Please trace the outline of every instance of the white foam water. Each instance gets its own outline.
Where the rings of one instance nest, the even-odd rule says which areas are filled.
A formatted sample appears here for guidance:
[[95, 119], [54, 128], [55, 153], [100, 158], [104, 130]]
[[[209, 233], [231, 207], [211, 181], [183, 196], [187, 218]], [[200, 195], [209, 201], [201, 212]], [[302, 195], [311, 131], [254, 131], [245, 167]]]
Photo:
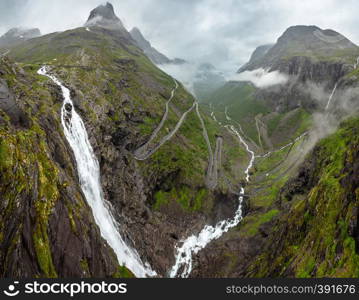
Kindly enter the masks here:
[[[196, 254], [205, 247], [212, 241], [220, 237], [230, 229], [238, 225], [242, 218], [242, 204], [244, 196], [244, 188], [241, 186], [238, 202], [238, 207], [233, 218], [220, 221], [214, 226], [206, 225], [198, 235], [193, 235], [182, 241], [182, 245], [180, 247], [176, 247], [177, 252], [175, 258], [175, 263], [170, 271], [169, 276], [172, 277], [180, 277], [185, 278], [189, 276], [192, 270], [193, 264], [192, 256]], [[253, 165], [255, 157], [254, 153], [239, 134], [233, 125], [227, 125], [226, 128], [234, 133], [245, 147], [250, 156], [250, 161], [245, 171], [246, 181], [249, 182], [249, 172]]]
[[92, 147], [89, 141], [87, 131], [81, 118], [74, 109], [70, 94], [70, 90], [63, 85], [54, 75], [50, 74], [47, 67], [43, 66], [38, 70], [38, 74], [46, 76], [61, 88], [64, 100], [61, 111], [61, 121], [65, 136], [75, 156], [80, 183], [80, 185], [88, 203], [91, 208], [96, 222], [100, 229], [101, 235], [105, 239], [115, 252], [120, 264], [125, 266], [133, 272], [136, 277], [142, 277], [155, 276], [156, 272], [152, 270], [148, 263], [143, 263], [138, 255], [137, 251], [128, 246], [122, 238], [118, 230], [118, 225], [111, 212], [111, 208], [109, 204], [104, 198], [100, 180], [100, 173], [99, 164]]

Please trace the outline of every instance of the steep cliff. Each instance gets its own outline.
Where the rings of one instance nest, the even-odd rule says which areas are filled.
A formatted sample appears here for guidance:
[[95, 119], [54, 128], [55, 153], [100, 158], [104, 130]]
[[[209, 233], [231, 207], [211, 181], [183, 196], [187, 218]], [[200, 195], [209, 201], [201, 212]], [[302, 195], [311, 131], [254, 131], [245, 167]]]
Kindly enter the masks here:
[[5, 58], [0, 61], [0, 95], [1, 99], [0, 110], [0, 196], [1, 202], [0, 227], [0, 277], [31, 277], [35, 276], [46, 277], [108, 277], [116, 273], [118, 264], [115, 255], [102, 238], [79, 186], [73, 156], [62, 133], [59, 118], [59, 105], [62, 100], [54, 86], [45, 84], [42, 80], [26, 73], [23, 69]]

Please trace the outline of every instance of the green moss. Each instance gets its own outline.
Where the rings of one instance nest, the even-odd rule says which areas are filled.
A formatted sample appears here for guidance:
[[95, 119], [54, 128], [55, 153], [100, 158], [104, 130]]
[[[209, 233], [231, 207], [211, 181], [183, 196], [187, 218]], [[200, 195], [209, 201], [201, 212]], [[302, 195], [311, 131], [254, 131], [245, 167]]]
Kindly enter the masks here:
[[71, 228], [71, 229], [75, 234], [77, 231], [77, 229], [75, 219], [74, 217], [72, 208], [68, 207], [68, 215]]
[[135, 276], [129, 269], [124, 266], [119, 266], [117, 270], [113, 275], [113, 278], [135, 278]]
[[154, 196], [155, 204], [154, 202], [153, 209], [158, 210], [164, 205], [168, 204], [170, 202], [170, 198], [168, 196], [166, 192], [159, 190], [161, 191], [156, 192]]
[[315, 259], [311, 257], [309, 257], [308, 260], [301, 264], [297, 271], [296, 276], [296, 277], [301, 278], [306, 278], [311, 277], [311, 273], [313, 270], [315, 266]]
[[6, 141], [4, 140], [0, 140], [0, 170], [6, 169], [10, 167], [13, 164], [11, 150], [9, 146], [11, 145], [7, 145]]
[[[4, 199], [8, 204], [5, 211], [5, 215], [11, 215], [18, 195], [25, 193], [33, 193], [33, 188], [36, 187], [38, 197], [35, 201], [35, 208], [36, 212], [33, 233], [33, 240], [38, 263], [44, 277], [56, 277], [57, 273], [52, 262], [52, 257], [48, 235], [48, 219], [59, 196], [57, 187], [58, 177], [58, 173], [56, 168], [47, 153], [48, 149], [43, 141], [44, 137], [44, 133], [37, 127], [33, 127], [28, 130], [19, 131], [15, 133], [10, 133], [4, 130], [0, 131], [0, 141], [2, 180], [1, 189], [4, 195]], [[34, 185], [28, 181], [29, 175], [33, 176], [36, 171], [38, 182]]]
[[279, 213], [279, 210], [275, 209], [273, 209], [261, 214], [259, 213], [245, 217], [243, 221], [239, 226], [241, 233], [248, 237], [256, 235], [258, 232], [258, 230], [261, 225], [270, 221]]
[[42, 225], [37, 225], [34, 232], [33, 237], [34, 245], [37, 257], [37, 261], [45, 277], [51, 278], [54, 277], [58, 277], [54, 266], [52, 260], [51, 250], [49, 245], [49, 241], [47, 231], [47, 227]]
[[84, 259], [80, 260], [80, 266], [83, 272], [83, 274], [87, 274], [85, 275], [90, 276], [91, 272], [90, 274], [90, 271], [87, 259]]
[[203, 202], [208, 195], [208, 190], [203, 188], [202, 188], [197, 191], [193, 191], [190, 187], [186, 186], [182, 186], [178, 188], [173, 188], [168, 192], [163, 191], [161, 190], [156, 192], [154, 196], [154, 200], [153, 209], [158, 210], [162, 207], [170, 204], [175, 202], [179, 204], [183, 210], [189, 212], [200, 211], [203, 207]]

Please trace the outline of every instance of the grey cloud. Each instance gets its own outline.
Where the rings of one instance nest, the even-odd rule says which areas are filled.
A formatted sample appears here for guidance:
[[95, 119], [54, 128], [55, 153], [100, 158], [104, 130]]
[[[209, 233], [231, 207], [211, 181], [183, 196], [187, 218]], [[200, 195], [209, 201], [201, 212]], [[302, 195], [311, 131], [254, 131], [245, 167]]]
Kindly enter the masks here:
[[[139, 27], [147, 39], [159, 50], [170, 57], [179, 57], [198, 62], [210, 61], [224, 71], [233, 72], [238, 69], [241, 64], [245, 63], [256, 46], [263, 44], [274, 42], [287, 27], [298, 24], [314, 24], [324, 28], [331, 28], [340, 32], [355, 42], [359, 42], [359, 29], [357, 15], [358, 5], [356, 0], [341, 1], [337, 0], [304, 0], [300, 1], [274, 0], [270, 1], [262, 0], [228, 0], [224, 1], [212, 0], [141, 0], [140, 2], [131, 0], [112, 0], [117, 14], [129, 30], [134, 26]], [[86, 20], [91, 9], [105, 1], [102, 0], [0, 0], [0, 33], [16, 25], [31, 27], [38, 27], [45, 33], [64, 30], [82, 25]]]

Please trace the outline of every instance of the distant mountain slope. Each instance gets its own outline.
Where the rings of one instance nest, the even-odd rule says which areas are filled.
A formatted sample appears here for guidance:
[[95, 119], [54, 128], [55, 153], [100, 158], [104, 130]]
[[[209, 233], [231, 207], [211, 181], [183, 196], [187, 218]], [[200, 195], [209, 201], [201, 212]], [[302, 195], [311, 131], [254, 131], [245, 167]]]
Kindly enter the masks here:
[[20, 28], [12, 28], [3, 35], [0, 38], [0, 48], [9, 47], [16, 45], [20, 43], [29, 39], [41, 36], [41, 33], [39, 29], [35, 28], [30, 29]]
[[239, 69], [239, 73], [248, 69], [250, 69], [252, 68], [250, 67], [255, 65], [262, 60], [262, 59], [273, 46], [273, 44], [267, 44], [269, 45], [265, 45], [259, 46], [255, 49], [250, 58], [250, 60]]
[[222, 86], [225, 82], [225, 78], [223, 74], [210, 63], [203, 63], [198, 66], [196, 71], [195, 76], [193, 83], [193, 88], [194, 92], [198, 99], [202, 102], [210, 96], [213, 91]]
[[151, 45], [143, 36], [139, 29], [135, 27], [130, 31], [131, 36], [136, 42], [141, 49], [145, 52], [146, 56], [150, 58], [155, 64], [166, 64], [171, 62], [171, 60], [163, 54], [159, 52], [154, 48]]
[[130, 32], [131, 36], [136, 42], [139, 47], [143, 50], [146, 55], [153, 63], [158, 64], [182, 64], [186, 62], [182, 59], [176, 58], [172, 60], [154, 48], [148, 40], [146, 40], [140, 31], [137, 27], [134, 27]]
[[271, 48], [267, 50], [265, 54], [260, 56], [259, 58], [249, 62], [247, 66], [241, 68], [240, 71], [248, 70], [252, 70], [260, 67], [265, 68], [269, 68], [273, 70], [279, 69], [284, 71], [282, 64], [283, 65], [295, 57], [305, 57], [314, 62], [319, 61], [334, 61], [352, 64], [358, 55], [359, 48], [344, 36], [337, 32], [331, 29], [323, 30], [316, 26], [309, 26], [297, 25], [288, 28]]

